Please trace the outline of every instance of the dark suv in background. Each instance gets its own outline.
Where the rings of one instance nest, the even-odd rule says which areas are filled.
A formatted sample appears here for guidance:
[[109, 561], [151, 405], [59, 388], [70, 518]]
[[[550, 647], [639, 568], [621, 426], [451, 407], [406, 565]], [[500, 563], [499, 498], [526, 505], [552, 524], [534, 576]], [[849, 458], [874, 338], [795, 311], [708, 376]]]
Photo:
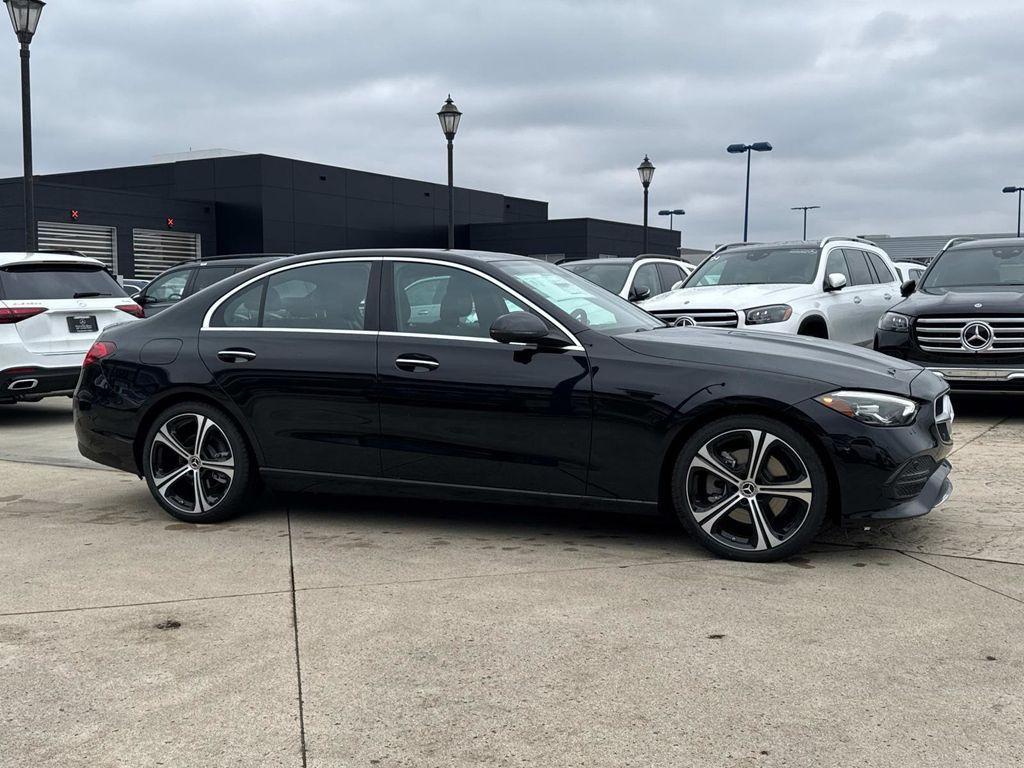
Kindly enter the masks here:
[[901, 290], [906, 299], [894, 306], [880, 320], [874, 343], [875, 349], [891, 356], [918, 363], [946, 379], [954, 391], [965, 392], [975, 391], [1024, 393], [1024, 238], [975, 239], [957, 238], [946, 244], [918, 281], [907, 281]]
[[239, 272], [293, 254], [240, 254], [212, 257], [198, 261], [186, 262], [170, 268], [155, 278], [141, 291], [131, 297], [142, 307], [146, 317], [154, 315], [199, 291]]

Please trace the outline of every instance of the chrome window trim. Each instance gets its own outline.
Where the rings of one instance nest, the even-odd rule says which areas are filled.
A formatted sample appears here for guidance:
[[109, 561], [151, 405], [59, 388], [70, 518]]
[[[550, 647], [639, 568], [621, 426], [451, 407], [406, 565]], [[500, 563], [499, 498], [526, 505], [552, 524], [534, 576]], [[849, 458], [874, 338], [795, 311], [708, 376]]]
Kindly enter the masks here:
[[210, 325], [211, 319], [221, 305], [237, 293], [263, 279], [293, 269], [330, 263], [399, 262], [433, 264], [462, 270], [487, 280], [505, 291], [550, 322], [572, 342], [570, 346], [559, 348], [568, 351], [584, 351], [582, 344], [565, 326], [540, 307], [506, 284], [487, 274], [471, 267], [442, 259], [396, 256], [367, 256], [363, 257], [331, 257], [282, 266], [256, 276], [237, 286], [214, 303], [205, 314], [199, 331], [256, 332], [277, 332], [380, 335], [455, 340], [466, 340], [497, 344], [501, 343], [489, 338], [390, 331], [247, 327], [215, 327]]

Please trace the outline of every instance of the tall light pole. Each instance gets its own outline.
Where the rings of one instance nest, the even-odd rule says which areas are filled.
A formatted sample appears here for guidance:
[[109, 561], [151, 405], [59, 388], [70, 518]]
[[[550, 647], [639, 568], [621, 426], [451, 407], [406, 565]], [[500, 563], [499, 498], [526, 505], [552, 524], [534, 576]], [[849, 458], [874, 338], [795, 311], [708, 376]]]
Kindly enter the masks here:
[[661, 216], [669, 215], [670, 219], [670, 231], [674, 230], [673, 229], [673, 220], [675, 215], [685, 215], [685, 210], [681, 209], [673, 209], [669, 210], [661, 210], [657, 213]]
[[646, 154], [643, 160], [637, 168], [643, 188], [643, 248], [642, 253], [649, 253], [648, 213], [648, 209], [649, 189], [655, 169], [655, 167]]
[[33, 252], [36, 248], [32, 152], [30, 73], [30, 43], [34, 35], [45, 3], [40, 0], [3, 0], [7, 6], [14, 29], [20, 44], [23, 136], [25, 230], [26, 251]]
[[802, 240], [807, 240], [807, 212], [810, 210], [819, 209], [822, 207], [818, 205], [813, 205], [811, 206], [799, 206], [791, 207], [791, 210], [795, 211], [799, 210], [803, 211], [803, 233]]
[[750, 192], [750, 169], [751, 167], [750, 152], [755, 151], [759, 152], [772, 151], [772, 145], [768, 142], [763, 141], [750, 144], [732, 144], [727, 147], [727, 152], [734, 154], [747, 153], [746, 184], [743, 235], [743, 242], [747, 242], [748, 238], [749, 192]]
[[1018, 206], [1017, 229], [1017, 238], [1021, 237], [1021, 192], [1024, 191], [1024, 187], [1016, 186], [1007, 186], [1002, 189], [1003, 193], [1018, 193]]
[[448, 199], [448, 250], [454, 249], [455, 243], [455, 202], [453, 178], [453, 144], [462, 114], [452, 100], [450, 93], [438, 114], [442, 129], [447, 140]]

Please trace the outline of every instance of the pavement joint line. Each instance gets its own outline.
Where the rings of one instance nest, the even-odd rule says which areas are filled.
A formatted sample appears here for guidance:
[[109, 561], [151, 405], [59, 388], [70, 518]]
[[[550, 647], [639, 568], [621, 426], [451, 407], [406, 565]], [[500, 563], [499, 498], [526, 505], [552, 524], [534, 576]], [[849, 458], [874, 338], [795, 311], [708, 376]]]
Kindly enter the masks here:
[[832, 546], [845, 547], [852, 550], [868, 550], [889, 551], [904, 554], [913, 554], [970, 561], [982, 563], [1006, 565], [1024, 567], [1024, 563], [1016, 561], [980, 557], [919, 550], [912, 551], [900, 549], [895, 547], [888, 547], [876, 545], [870, 545], [864, 546], [860, 545], [834, 542], [825, 542]]
[[1024, 605], [1024, 599], [1019, 598], [975, 581], [965, 576], [958, 574], [940, 566], [917, 557], [907, 551], [897, 550], [901, 554], [924, 565], [929, 566], [956, 578], [967, 582], [973, 585], [1001, 596], [1011, 600], [1019, 604]]
[[25, 457], [17, 458], [13, 458], [8, 455], [0, 454], [0, 462], [34, 465], [39, 466], [50, 466], [71, 469], [77, 469], [89, 471], [112, 472], [118, 472], [118, 470], [100, 465], [90, 466], [84, 463], [75, 463], [71, 461], [65, 461], [63, 462], [51, 459]]
[[291, 508], [289, 505], [286, 510], [287, 520], [289, 559], [290, 595], [292, 610], [298, 701], [298, 709], [300, 732], [301, 759], [303, 768], [307, 767], [307, 744], [304, 721], [304, 707], [298, 621], [293, 547], [291, 519]]
[[957, 446], [950, 452], [949, 457], [955, 454], [963, 448], [973, 443], [1007, 421], [1011, 416], [1006, 416], [1001, 419], [987, 428], [982, 432], [967, 441], [961, 445]]
[[143, 607], [194, 602], [289, 594], [289, 590], [285, 589], [255, 592], [187, 597], [130, 603], [98, 605], [34, 610], [28, 611], [14, 611], [0, 613], [0, 618], [66, 613], [88, 611]]

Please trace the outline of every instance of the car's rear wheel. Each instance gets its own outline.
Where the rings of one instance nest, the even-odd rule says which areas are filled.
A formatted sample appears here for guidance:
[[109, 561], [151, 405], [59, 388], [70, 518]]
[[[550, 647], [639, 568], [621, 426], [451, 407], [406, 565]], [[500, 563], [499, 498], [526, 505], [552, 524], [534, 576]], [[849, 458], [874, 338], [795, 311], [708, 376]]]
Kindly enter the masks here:
[[183, 521], [199, 523], [219, 522], [235, 514], [242, 509], [252, 489], [253, 462], [243, 435], [224, 412], [202, 403], [188, 402], [175, 405], [159, 415], [146, 436], [143, 452], [144, 475], [155, 499], [168, 513]]
[[672, 484], [674, 510], [685, 528], [708, 549], [724, 557], [749, 561], [772, 561], [795, 554], [812, 541], [827, 516], [828, 478], [818, 454], [804, 437], [780, 421], [760, 416], [734, 416], [718, 420], [703, 427], [687, 440], [674, 462]]

